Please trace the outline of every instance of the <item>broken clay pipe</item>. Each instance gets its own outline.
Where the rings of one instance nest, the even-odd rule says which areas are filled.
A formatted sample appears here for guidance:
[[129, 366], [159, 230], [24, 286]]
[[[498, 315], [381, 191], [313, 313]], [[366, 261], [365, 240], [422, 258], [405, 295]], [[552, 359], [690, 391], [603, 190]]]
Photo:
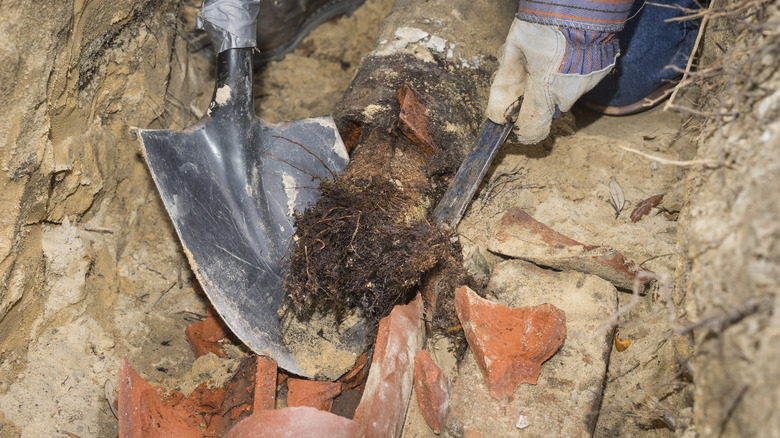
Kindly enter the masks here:
[[608, 247], [585, 245], [557, 232], [546, 225], [536, 220], [520, 208], [513, 208], [502, 217], [499, 228], [488, 245], [488, 250], [507, 256], [522, 259], [543, 266], [564, 270], [573, 270], [598, 276], [613, 283], [618, 288], [632, 290], [636, 285], [643, 286], [652, 278], [652, 272], [641, 268], [633, 261], [624, 257], [620, 252]]

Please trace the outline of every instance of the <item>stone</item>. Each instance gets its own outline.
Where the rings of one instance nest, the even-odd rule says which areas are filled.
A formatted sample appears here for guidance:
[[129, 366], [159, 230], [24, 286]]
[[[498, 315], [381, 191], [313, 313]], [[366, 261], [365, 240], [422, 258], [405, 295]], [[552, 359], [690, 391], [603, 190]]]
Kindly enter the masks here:
[[644, 286], [652, 277], [653, 272], [642, 269], [633, 261], [625, 258], [621, 253], [609, 247], [585, 245], [559, 233], [535, 219], [519, 208], [513, 208], [502, 217], [499, 227], [488, 245], [488, 250], [507, 256], [529, 261], [535, 264], [562, 270], [573, 270], [599, 276], [611, 282], [618, 288], [633, 290], [635, 280]]
[[612, 330], [599, 331], [617, 310], [617, 291], [611, 283], [596, 276], [573, 271], [556, 271], [548, 270], [520, 260], [511, 260], [496, 265], [487, 290], [499, 304], [511, 307], [532, 306], [547, 302], [566, 312], [566, 337], [559, 351], [544, 364], [536, 385], [520, 385], [509, 398], [499, 401], [492, 397], [474, 354], [468, 352], [461, 364], [442, 433], [443, 436], [509, 436], [538, 437], [558, 436], [565, 437], [592, 437], [601, 403], [602, 392], [613, 339]]
[[415, 357], [415, 390], [417, 397], [418, 406], [426, 422], [434, 433], [438, 434], [443, 426], [452, 390], [452, 384], [449, 378], [447, 378], [426, 350], [422, 350]]
[[497, 303], [481, 298], [468, 287], [464, 286], [455, 291], [455, 306], [470, 348], [474, 354], [492, 396], [498, 400], [502, 400], [512, 394], [520, 383], [536, 384], [541, 370], [541, 364], [552, 356], [562, 344], [566, 333], [566, 317], [563, 311], [548, 303], [535, 306], [512, 309]]
[[363, 436], [363, 426], [355, 421], [310, 407], [287, 407], [282, 409], [256, 412], [237, 424], [226, 434], [224, 438], [273, 438], [285, 436], [296, 437], [358, 438]]
[[332, 407], [334, 398], [338, 396], [342, 390], [342, 384], [338, 382], [322, 381], [315, 381], [303, 379], [289, 378], [287, 381], [288, 388], [287, 401], [287, 406], [291, 407], [306, 406], [315, 408], [324, 411], [330, 411]]
[[422, 313], [423, 305], [420, 294], [409, 304], [396, 306], [389, 315], [380, 321], [374, 354], [363, 395], [355, 413], [354, 420], [365, 426], [366, 438], [375, 438], [399, 437], [402, 431], [406, 412], [411, 398], [414, 373], [414, 356], [423, 346], [424, 326]]

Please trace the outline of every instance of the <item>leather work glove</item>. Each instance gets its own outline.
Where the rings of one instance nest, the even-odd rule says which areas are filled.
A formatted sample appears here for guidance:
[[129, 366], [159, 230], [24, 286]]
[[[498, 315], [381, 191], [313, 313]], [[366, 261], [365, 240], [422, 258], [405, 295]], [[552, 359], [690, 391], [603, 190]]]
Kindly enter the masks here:
[[[515, 123], [513, 130], [521, 143], [535, 144], [548, 136], [552, 119], [562, 111], [568, 111], [579, 97], [594, 87], [614, 66], [619, 50], [615, 33], [621, 30], [633, 4], [633, 0], [615, 0], [608, 2], [593, 0], [571, 0], [562, 5], [551, 0], [520, 0], [518, 12], [509, 32], [500, 57], [500, 65], [492, 83], [486, 117], [498, 124]], [[511, 110], [521, 95], [523, 102], [516, 121], [512, 120]]]

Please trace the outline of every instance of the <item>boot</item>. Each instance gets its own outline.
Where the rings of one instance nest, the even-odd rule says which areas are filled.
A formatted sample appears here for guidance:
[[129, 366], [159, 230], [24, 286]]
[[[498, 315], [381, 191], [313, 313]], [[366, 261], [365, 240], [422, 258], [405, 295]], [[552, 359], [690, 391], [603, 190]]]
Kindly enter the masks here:
[[339, 15], [353, 13], [366, 0], [261, 0], [260, 9], [257, 20], [257, 48], [260, 53], [255, 53], [254, 60], [255, 69], [266, 62], [281, 60], [288, 53], [294, 50], [307, 35], [312, 30], [324, 22]]

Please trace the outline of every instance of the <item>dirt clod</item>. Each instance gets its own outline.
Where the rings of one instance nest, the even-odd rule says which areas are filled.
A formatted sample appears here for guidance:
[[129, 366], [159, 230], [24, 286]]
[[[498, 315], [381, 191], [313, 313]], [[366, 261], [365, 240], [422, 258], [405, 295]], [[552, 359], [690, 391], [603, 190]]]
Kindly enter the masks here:
[[335, 182], [326, 182], [321, 185], [323, 195], [317, 205], [298, 216], [295, 223], [298, 230], [296, 245], [290, 259], [290, 268], [284, 284], [290, 309], [302, 320], [310, 318], [315, 311], [335, 312], [339, 323], [348, 310], [358, 309], [370, 321], [377, 321], [388, 314], [393, 306], [407, 300], [426, 274], [438, 264], [443, 254], [451, 250], [450, 240], [444, 232], [423, 220], [403, 221], [404, 195], [392, 181], [377, 177], [368, 180], [338, 178]]

